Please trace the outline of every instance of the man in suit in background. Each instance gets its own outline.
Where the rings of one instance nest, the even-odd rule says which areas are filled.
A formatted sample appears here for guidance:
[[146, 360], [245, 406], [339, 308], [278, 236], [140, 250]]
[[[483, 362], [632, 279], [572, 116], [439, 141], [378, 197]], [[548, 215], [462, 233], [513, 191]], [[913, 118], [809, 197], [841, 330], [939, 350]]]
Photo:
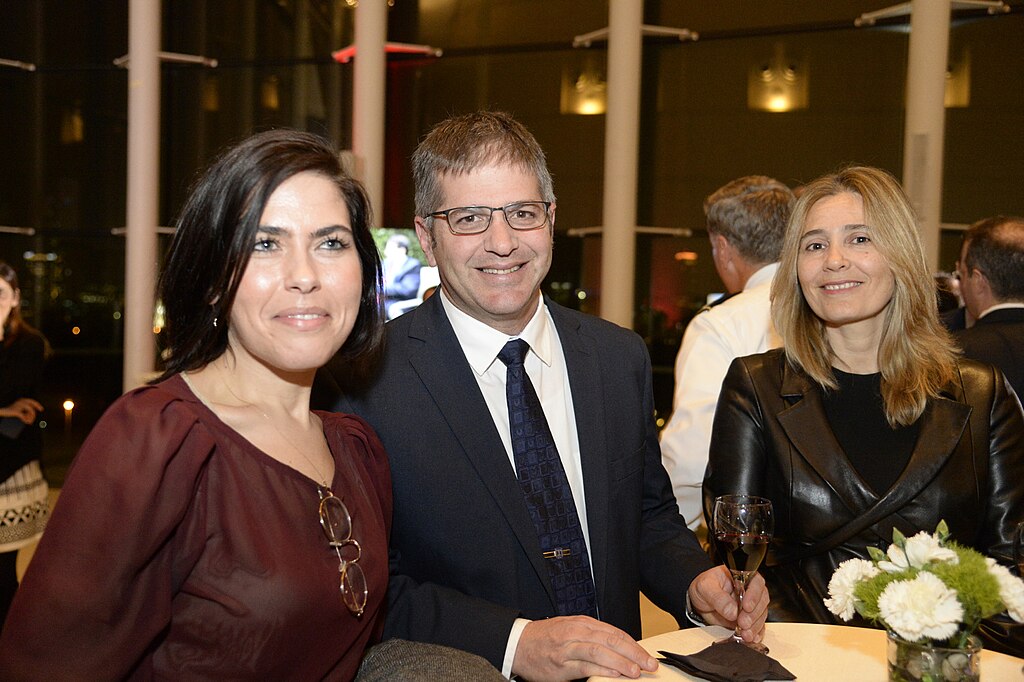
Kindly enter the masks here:
[[1024, 218], [997, 216], [977, 221], [965, 232], [957, 269], [960, 280], [960, 289], [967, 313], [976, 321], [972, 327], [956, 332], [956, 339], [968, 357], [992, 364], [1000, 368], [1016, 392], [1024, 391]]
[[640, 636], [639, 590], [686, 625], [688, 618], [732, 627], [737, 619], [746, 639], [761, 639], [769, 597], [758, 575], [738, 613], [728, 572], [712, 565], [679, 515], [660, 456], [653, 416], [651, 364], [644, 344], [635, 333], [557, 305], [542, 295], [539, 287], [551, 264], [555, 197], [544, 154], [530, 132], [505, 113], [478, 113], [446, 119], [429, 133], [413, 155], [418, 237], [430, 264], [439, 267], [441, 293], [387, 325], [387, 353], [372, 385], [341, 400], [336, 407], [363, 415], [380, 435], [391, 460], [394, 497], [391, 582], [385, 636], [448, 644], [483, 656], [504, 673], [535, 680], [567, 680], [598, 674], [633, 677], [658, 665], [634, 640]]
[[385, 245], [383, 266], [385, 303], [387, 318], [392, 319], [400, 315], [412, 306], [405, 303], [416, 298], [419, 291], [421, 263], [409, 255], [410, 241], [405, 235], [396, 234], [389, 237]]
[[784, 232], [794, 200], [793, 192], [781, 182], [767, 176], [745, 176], [729, 182], [710, 195], [703, 203], [715, 267], [729, 295], [702, 309], [687, 326], [676, 361], [673, 412], [661, 436], [662, 456], [681, 512], [689, 527], [703, 537], [707, 531], [702, 508], [702, 485], [708, 460], [712, 427], [721, 386], [733, 358], [764, 352], [782, 345], [770, 318], [770, 288], [777, 268]]

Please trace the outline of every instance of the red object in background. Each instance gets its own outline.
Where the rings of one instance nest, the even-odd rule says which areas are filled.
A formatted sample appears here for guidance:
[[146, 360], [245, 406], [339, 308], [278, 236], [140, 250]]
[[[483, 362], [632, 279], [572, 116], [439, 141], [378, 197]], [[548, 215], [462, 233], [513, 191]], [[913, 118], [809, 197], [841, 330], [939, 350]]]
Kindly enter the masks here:
[[[436, 57], [442, 56], [443, 52], [441, 49], [428, 46], [403, 43], [389, 42], [385, 43], [385, 54], [418, 54]], [[354, 44], [331, 53], [334, 60], [340, 63], [347, 63], [356, 55], [356, 47]]]

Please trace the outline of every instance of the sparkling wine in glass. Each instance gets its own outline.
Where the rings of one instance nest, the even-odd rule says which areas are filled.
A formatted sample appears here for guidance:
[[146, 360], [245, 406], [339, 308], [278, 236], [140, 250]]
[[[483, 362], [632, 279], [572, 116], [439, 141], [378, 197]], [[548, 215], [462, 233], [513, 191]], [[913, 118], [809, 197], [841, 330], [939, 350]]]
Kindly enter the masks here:
[[[745, 589], [763, 560], [774, 531], [774, 519], [771, 502], [767, 498], [745, 495], [726, 495], [715, 498], [712, 525], [716, 549], [733, 577], [738, 606], [741, 610]], [[766, 654], [769, 650], [763, 644], [744, 641], [739, 634], [738, 627], [735, 633], [724, 641], [736, 641]]]

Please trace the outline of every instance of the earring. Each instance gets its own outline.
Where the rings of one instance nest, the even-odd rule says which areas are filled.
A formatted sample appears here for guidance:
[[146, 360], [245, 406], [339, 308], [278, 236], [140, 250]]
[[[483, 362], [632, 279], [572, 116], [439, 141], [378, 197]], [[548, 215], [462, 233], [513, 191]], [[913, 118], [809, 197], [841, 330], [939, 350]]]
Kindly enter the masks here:
[[218, 324], [218, 317], [215, 316], [213, 319], [213, 327], [216, 328], [217, 328]]

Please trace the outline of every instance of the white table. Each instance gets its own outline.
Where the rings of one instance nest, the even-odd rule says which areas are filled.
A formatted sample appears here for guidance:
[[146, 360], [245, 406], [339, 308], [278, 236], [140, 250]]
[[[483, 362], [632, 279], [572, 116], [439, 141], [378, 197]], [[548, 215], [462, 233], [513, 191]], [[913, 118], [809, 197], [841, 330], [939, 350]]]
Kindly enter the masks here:
[[[764, 642], [770, 649], [769, 654], [795, 675], [800, 682], [861, 682], [887, 679], [885, 631], [874, 629], [798, 623], [768, 623]], [[660, 650], [686, 655], [696, 653], [730, 633], [725, 629], [714, 625], [703, 628], [691, 628], [663, 634], [639, 641], [641, 645], [655, 657]], [[984, 649], [981, 661], [982, 680], [986, 682], [1024, 681], [1023, 660]], [[676, 681], [697, 679], [672, 666], [661, 665], [655, 673], [641, 675], [641, 680]], [[591, 677], [591, 682], [613, 680], [605, 677]]]

